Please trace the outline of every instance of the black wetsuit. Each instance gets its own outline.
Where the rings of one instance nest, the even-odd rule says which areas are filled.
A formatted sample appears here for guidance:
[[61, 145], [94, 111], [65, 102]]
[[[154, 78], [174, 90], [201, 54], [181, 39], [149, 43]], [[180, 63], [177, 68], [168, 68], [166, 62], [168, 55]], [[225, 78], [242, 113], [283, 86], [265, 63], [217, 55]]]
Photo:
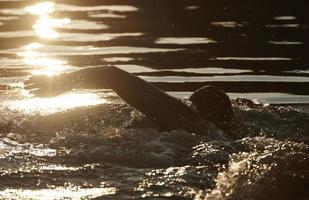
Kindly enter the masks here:
[[[149, 83], [142, 79], [116, 67], [102, 67], [94, 69], [88, 69], [82, 70], [78, 73], [84, 78], [84, 84], [92, 88], [111, 88], [126, 102], [144, 114], [156, 124], [160, 129], [167, 130], [183, 129], [195, 133], [208, 135], [210, 139], [223, 139], [223, 132], [207, 120], [202, 118], [191, 108], [179, 99], [173, 97], [164, 92], [157, 87], [150, 83]], [[98, 70], [94, 74], [92, 70]], [[89, 77], [86, 76], [88, 72]]]

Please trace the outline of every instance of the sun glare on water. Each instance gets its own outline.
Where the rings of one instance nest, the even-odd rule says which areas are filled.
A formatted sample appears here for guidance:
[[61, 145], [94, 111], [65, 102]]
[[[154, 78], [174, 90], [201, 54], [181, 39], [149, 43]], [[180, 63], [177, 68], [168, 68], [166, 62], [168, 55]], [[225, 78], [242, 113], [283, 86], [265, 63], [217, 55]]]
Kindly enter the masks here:
[[101, 197], [107, 195], [112, 195], [116, 193], [117, 189], [114, 187], [92, 188], [83, 188], [79, 186], [71, 186], [66, 188], [60, 187], [55, 187], [49, 186], [52, 188], [44, 189], [37, 189], [29, 190], [31, 189], [26, 190], [18, 189], [7, 189], [0, 191], [0, 195], [1, 197], [5, 197], [5, 199], [30, 199], [35, 200], [42, 199], [46, 200], [67, 199], [92, 199], [97, 197]]
[[50, 76], [59, 74], [66, 71], [72, 71], [76, 68], [68, 65], [67, 61], [59, 59], [48, 57], [43, 53], [40, 52], [40, 48], [42, 48], [44, 44], [38, 43], [32, 43], [23, 47], [22, 51], [18, 52], [17, 55], [20, 56], [25, 64], [36, 69], [32, 70], [31, 73], [35, 75], [46, 75]]
[[[72, 71], [73, 67], [68, 65], [67, 61], [56, 58], [49, 57], [39, 50], [45, 45], [35, 42], [24, 46], [21, 52], [16, 54], [22, 58], [25, 64], [31, 67], [36, 68], [30, 72], [35, 75], [46, 75], [50, 76], [59, 74], [66, 71]], [[50, 15], [55, 12], [55, 2], [41, 2], [27, 7], [24, 9], [30, 14], [37, 16], [37, 20], [33, 26], [33, 29], [38, 37], [45, 39], [54, 39], [59, 37], [59, 33], [55, 29], [65, 26], [67, 24], [71, 23], [71, 20], [67, 18], [59, 19], [54, 18]]]
[[7, 105], [10, 109], [21, 110], [27, 113], [33, 113], [38, 112], [42, 114], [50, 114], [63, 111], [69, 109], [77, 107], [95, 105], [106, 103], [108, 103], [107, 99], [101, 98], [96, 94], [89, 92], [74, 92], [68, 93], [56, 97], [48, 98], [32, 98], [23, 100], [19, 100], [8, 102]]
[[37, 20], [36, 24], [33, 25], [33, 27], [39, 37], [46, 38], [57, 38], [59, 37], [59, 33], [54, 30], [54, 28], [61, 27], [62, 27], [65, 25], [70, 23], [71, 21], [71, 20], [67, 18], [61, 19], [54, 19], [44, 15]]
[[[76, 70], [76, 68], [69, 65], [67, 61], [53, 56], [46, 55], [45, 51], [49, 50], [49, 46], [44, 44], [44, 40], [57, 39], [60, 33], [58, 33], [56, 29], [71, 23], [71, 20], [67, 18], [54, 18], [53, 15], [55, 11], [55, 2], [40, 2], [33, 5], [25, 7], [25, 11], [34, 16], [38, 18], [37, 19], [32, 27], [38, 38], [45, 39], [38, 42], [34, 42], [26, 45], [16, 54], [23, 59], [24, 64], [32, 68], [31, 73], [34, 75], [46, 75], [51, 76], [67, 72]], [[77, 107], [108, 103], [105, 99], [90, 91], [76, 91], [68, 93], [56, 97], [48, 98], [36, 98], [38, 97], [27, 98], [23, 100], [16, 100], [8, 102], [7, 105], [10, 109], [20, 110], [27, 113], [33, 113], [38, 112], [42, 114], [49, 114]], [[24, 96], [30, 96], [27, 91], [23, 90]]]
[[28, 6], [24, 9], [28, 12], [32, 14], [39, 15], [46, 15], [54, 12], [55, 8], [55, 4], [52, 2], [42, 2], [31, 6]]
[[72, 21], [68, 18], [60, 19], [51, 18], [49, 15], [53, 13], [55, 10], [55, 3], [51, 2], [43, 2], [30, 6], [26, 7], [25, 9], [28, 13], [39, 16], [36, 22], [33, 26], [33, 28], [38, 36], [44, 38], [48, 39], [51, 38], [57, 38], [59, 37], [59, 33], [55, 30], [53, 29], [57, 28], [62, 27], [67, 24], [68, 24]]

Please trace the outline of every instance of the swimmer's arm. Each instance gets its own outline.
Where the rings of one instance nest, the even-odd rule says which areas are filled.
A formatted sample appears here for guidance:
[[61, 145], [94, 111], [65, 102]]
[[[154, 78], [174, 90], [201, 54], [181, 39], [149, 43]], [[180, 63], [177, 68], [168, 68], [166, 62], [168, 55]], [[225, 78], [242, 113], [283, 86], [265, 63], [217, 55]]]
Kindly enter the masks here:
[[82, 70], [78, 72], [83, 80], [83, 84], [85, 87], [98, 88], [109, 88], [114, 90], [122, 99], [135, 108], [144, 114], [149, 118], [155, 121], [163, 126], [167, 126], [167, 121], [173, 121], [177, 120], [181, 117], [186, 116], [192, 114], [192, 111], [183, 103], [179, 100], [169, 95], [152, 84], [132, 74], [120, 69], [116, 67], [102, 67]]
[[179, 100], [167, 94], [152, 84], [136, 76], [116, 67], [111, 66], [107, 67], [96, 67], [83, 69], [72, 73], [66, 73], [56, 76], [49, 77], [45, 76], [34, 76], [25, 82], [25, 89], [31, 89], [31, 93], [37, 96], [47, 97], [50, 96], [55, 96], [69, 90], [74, 88], [97, 89], [105, 88], [112, 89], [125, 101], [150, 118], [164, 125], [165, 121], [175, 121], [182, 117], [192, 114], [192, 111], [183, 103]]
[[113, 74], [110, 69], [116, 68], [114, 67], [91, 67], [68, 73], [64, 73], [57, 75], [50, 76], [44, 75], [34, 75], [24, 82], [24, 89], [29, 90], [31, 94], [35, 96], [42, 97], [49, 97], [56, 96], [70, 90], [75, 89], [100, 89], [104, 88], [108, 89], [112, 89], [109, 83], [112, 83], [116, 81]]
[[218, 131], [216, 131], [212, 124], [208, 122], [202, 123], [205, 126], [197, 126], [199, 119], [196, 115], [189, 107], [179, 100], [169, 95], [152, 84], [136, 76], [116, 67], [97, 67], [93, 68], [89, 68], [70, 73], [52, 77], [35, 76], [26, 81], [26, 89], [38, 88], [31, 92], [37, 96], [54, 96], [62, 93], [68, 90], [75, 88], [95, 89], [106, 88], [113, 89], [122, 99], [145, 115], [149, 118], [155, 121], [158, 126], [163, 129], [184, 129], [188, 131], [192, 131], [196, 133], [200, 132], [209, 136], [209, 138], [218, 138]]

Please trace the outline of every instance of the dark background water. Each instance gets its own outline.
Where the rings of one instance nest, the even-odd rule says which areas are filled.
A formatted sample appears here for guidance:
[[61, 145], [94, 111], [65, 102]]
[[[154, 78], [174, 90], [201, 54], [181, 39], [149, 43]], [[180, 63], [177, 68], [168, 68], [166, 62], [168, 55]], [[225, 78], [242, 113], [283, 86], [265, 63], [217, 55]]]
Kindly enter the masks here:
[[58, 37], [44, 39], [44, 32], [40, 35], [32, 29], [39, 17], [25, 12], [24, 8], [38, 2], [36, 1], [0, 1], [0, 23], [0, 80], [1, 88], [8, 88], [3, 86], [15, 81], [22, 81], [20, 77], [29, 74], [33, 68], [46, 64], [24, 62], [25, 57], [16, 55], [27, 45], [35, 42], [44, 45], [44, 50], [38, 50], [45, 53], [48, 59], [59, 59], [66, 62], [70, 67], [81, 67], [103, 65], [116, 65], [136, 74], [147, 80], [153, 82], [161, 88], [178, 96], [183, 96], [206, 84], [217, 86], [230, 93], [231, 97], [243, 97], [263, 99], [273, 103], [307, 103], [309, 91], [308, 71], [308, 1], [304, 0], [295, 1], [283, 0], [239, 0], [235, 1], [219, 0], [204, 0], [198, 1], [180, 0], [168, 0], [144, 1], [130, 0], [122, 1], [118, 0], [108, 1], [55, 1], [55, 11], [49, 15], [56, 19], [70, 18], [72, 24], [55, 27]]

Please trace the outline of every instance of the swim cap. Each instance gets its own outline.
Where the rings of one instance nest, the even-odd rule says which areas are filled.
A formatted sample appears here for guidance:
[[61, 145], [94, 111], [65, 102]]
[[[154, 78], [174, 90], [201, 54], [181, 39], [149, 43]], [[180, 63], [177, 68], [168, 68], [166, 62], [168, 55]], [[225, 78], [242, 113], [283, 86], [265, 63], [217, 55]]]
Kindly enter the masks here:
[[196, 106], [198, 114], [210, 121], [219, 127], [224, 126], [229, 123], [232, 119], [233, 117], [233, 113], [230, 99], [227, 94], [223, 91], [215, 87], [209, 86], [205, 86], [195, 91], [189, 98], [190, 101]]

